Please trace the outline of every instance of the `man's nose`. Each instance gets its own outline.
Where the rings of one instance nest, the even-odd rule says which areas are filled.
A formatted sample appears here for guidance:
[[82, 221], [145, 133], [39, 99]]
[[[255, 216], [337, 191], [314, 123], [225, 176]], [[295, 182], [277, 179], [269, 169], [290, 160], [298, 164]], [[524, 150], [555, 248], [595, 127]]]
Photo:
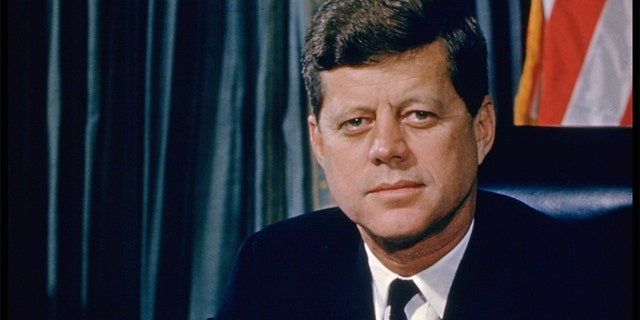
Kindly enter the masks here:
[[375, 165], [379, 165], [383, 164], [392, 165], [406, 160], [409, 154], [409, 148], [407, 144], [404, 129], [398, 119], [384, 119], [378, 118], [375, 123], [373, 132], [374, 136], [370, 149], [369, 158]]

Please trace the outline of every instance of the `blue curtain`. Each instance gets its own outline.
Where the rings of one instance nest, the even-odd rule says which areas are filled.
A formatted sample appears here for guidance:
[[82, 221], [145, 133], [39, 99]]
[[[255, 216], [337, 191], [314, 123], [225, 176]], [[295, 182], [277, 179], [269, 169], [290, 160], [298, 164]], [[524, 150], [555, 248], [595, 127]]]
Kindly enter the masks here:
[[8, 120], [8, 312], [11, 319], [202, 319], [213, 315], [236, 250], [246, 235], [268, 224], [313, 208], [306, 130], [307, 106], [299, 72], [299, 55], [312, 4], [297, 0], [193, 1], [13, 1], [9, 2]]
[[[7, 161], [7, 311], [10, 319], [203, 319], [214, 314], [237, 248], [247, 235], [273, 222], [332, 203], [319, 170], [308, 150], [306, 124], [307, 106], [298, 65], [304, 32], [319, 0], [265, 0], [33, 1], [9, 0], [8, 4]], [[492, 83], [500, 109], [510, 113], [514, 73], [518, 72], [520, 28], [508, 33], [494, 31], [521, 21], [513, 13], [520, 9], [519, 1], [497, 2], [473, 1], [485, 29], [491, 29]]]

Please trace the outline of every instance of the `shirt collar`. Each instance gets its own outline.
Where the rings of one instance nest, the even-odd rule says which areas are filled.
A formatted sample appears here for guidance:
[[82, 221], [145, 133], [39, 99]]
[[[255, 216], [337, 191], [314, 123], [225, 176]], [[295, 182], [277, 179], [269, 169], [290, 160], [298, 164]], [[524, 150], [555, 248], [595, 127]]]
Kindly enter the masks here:
[[463, 255], [467, 247], [474, 223], [473, 219], [471, 225], [462, 240], [449, 252], [434, 264], [428, 268], [409, 278], [399, 276], [384, 266], [371, 251], [365, 242], [365, 247], [372, 276], [376, 310], [383, 309], [386, 304], [389, 285], [395, 278], [410, 279], [414, 281], [424, 297], [430, 304], [442, 319], [443, 317], [448, 295], [456, 272]]

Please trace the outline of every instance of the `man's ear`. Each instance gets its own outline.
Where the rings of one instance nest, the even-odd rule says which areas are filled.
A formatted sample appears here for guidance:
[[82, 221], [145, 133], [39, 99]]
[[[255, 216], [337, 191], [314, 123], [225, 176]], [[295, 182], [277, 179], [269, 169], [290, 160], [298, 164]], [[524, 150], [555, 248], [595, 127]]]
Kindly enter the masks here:
[[484, 159], [491, 149], [495, 138], [496, 124], [496, 120], [494, 106], [491, 98], [488, 95], [484, 97], [482, 104], [477, 113], [474, 119], [474, 127], [476, 138], [478, 157], [478, 166], [482, 163]]
[[315, 115], [312, 114], [308, 116], [308, 127], [311, 146], [316, 159], [321, 166], [325, 166], [324, 165], [323, 144], [322, 137], [319, 126], [319, 122]]

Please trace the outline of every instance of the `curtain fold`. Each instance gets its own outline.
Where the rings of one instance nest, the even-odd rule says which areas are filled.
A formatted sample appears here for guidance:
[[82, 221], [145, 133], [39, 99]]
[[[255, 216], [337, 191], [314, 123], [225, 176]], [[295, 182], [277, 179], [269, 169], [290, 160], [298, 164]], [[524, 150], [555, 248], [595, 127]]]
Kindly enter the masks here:
[[146, 44], [144, 82], [144, 104], [142, 200], [141, 261], [141, 272], [140, 289], [141, 304], [140, 319], [154, 319], [156, 294], [162, 237], [164, 212], [164, 200], [167, 196], [166, 170], [171, 169], [167, 167], [172, 104], [173, 57], [176, 33], [177, 1], [150, 1], [147, 6]]
[[[242, 39], [245, 35], [243, 1], [232, 1], [224, 4], [224, 41], [219, 44], [222, 55], [219, 65], [219, 79], [209, 79], [204, 84], [203, 93], [214, 92], [200, 121], [200, 133], [203, 138], [198, 151], [198, 171], [202, 173], [195, 181], [197, 197], [204, 200], [196, 204], [197, 227], [194, 231], [194, 257], [192, 282], [190, 312], [200, 317], [213, 313], [212, 307], [218, 304], [217, 295], [225, 280], [221, 277], [220, 266], [233, 259], [234, 255], [231, 251], [246, 234], [243, 230], [242, 219], [253, 221], [250, 215], [242, 216], [243, 198], [248, 197], [245, 203], [251, 203], [249, 191], [252, 185], [242, 188], [244, 180], [253, 177], [249, 172], [242, 172], [248, 156], [243, 154], [242, 133], [245, 92], [245, 51]], [[248, 113], [246, 118], [252, 118], [252, 114]], [[212, 66], [219, 62], [211, 61]]]

